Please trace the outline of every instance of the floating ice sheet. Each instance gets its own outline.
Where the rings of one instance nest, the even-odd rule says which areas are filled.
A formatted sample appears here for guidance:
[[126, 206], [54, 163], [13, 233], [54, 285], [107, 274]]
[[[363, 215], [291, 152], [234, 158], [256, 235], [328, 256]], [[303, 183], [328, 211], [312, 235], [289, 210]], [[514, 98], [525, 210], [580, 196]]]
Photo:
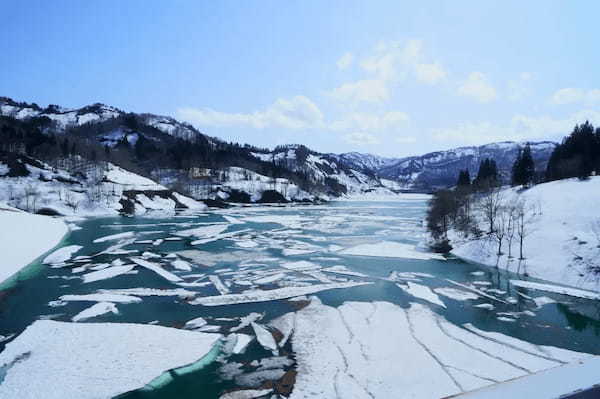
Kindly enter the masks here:
[[11, 398], [80, 399], [110, 398], [125, 392], [141, 388], [167, 370], [191, 364], [204, 357], [220, 339], [220, 334], [208, 334], [150, 325], [109, 323], [68, 323], [38, 319], [0, 353], [0, 364], [7, 365], [6, 374], [0, 388], [0, 397]]

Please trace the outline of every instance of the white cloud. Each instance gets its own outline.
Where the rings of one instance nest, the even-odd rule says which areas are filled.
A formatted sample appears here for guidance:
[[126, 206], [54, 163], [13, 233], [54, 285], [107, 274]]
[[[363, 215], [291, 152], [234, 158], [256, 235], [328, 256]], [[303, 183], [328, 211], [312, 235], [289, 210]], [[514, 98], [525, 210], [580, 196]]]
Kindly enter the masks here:
[[[439, 63], [429, 63], [423, 53], [423, 44], [421, 40], [413, 39], [403, 42], [381, 42], [376, 45], [371, 55], [359, 61], [361, 68], [369, 75], [366, 79], [345, 83], [329, 92], [336, 100], [347, 102], [363, 102], [380, 103], [389, 99], [390, 87], [397, 82], [405, 80], [411, 77], [419, 82], [432, 85], [444, 80], [447, 74], [443, 66]], [[346, 66], [346, 54], [338, 62], [338, 68]]]
[[344, 136], [344, 140], [350, 144], [359, 145], [375, 145], [380, 143], [380, 141], [377, 137], [372, 134], [364, 132], [353, 132], [355, 133], [348, 134]]
[[291, 129], [303, 129], [308, 128], [321, 127], [323, 123], [323, 115], [319, 108], [309, 99], [304, 96], [296, 96], [289, 99], [279, 99], [263, 110], [245, 114], [243, 113], [227, 113], [218, 111], [208, 108], [197, 109], [191, 108], [183, 108], [176, 111], [179, 117], [192, 123], [203, 126], [209, 126], [228, 127], [235, 126], [250, 127], [258, 129], [269, 128], [273, 127]]
[[339, 101], [352, 103], [361, 102], [381, 103], [389, 98], [389, 90], [386, 84], [383, 80], [375, 79], [368, 79], [366, 80], [361, 80], [344, 84], [332, 90], [329, 94], [335, 99]]
[[582, 102], [583, 103], [592, 104], [600, 102], [600, 89], [592, 89], [588, 90], [577, 88], [562, 88], [564, 89], [557, 90], [552, 96], [550, 100], [553, 104], [560, 105], [576, 103]]
[[557, 140], [571, 132], [574, 126], [588, 120], [595, 124], [600, 123], [600, 111], [590, 110], [582, 110], [562, 119], [555, 118], [546, 115], [536, 116], [515, 115], [506, 125], [500, 125], [489, 122], [467, 122], [451, 128], [433, 129], [432, 136], [435, 141], [450, 143], [454, 145], [478, 145], [498, 141], [504, 141], [508, 140], [515, 141], [553, 139]]
[[488, 103], [495, 100], [497, 97], [496, 89], [489, 83], [485, 75], [481, 72], [472, 72], [464, 82], [459, 86], [458, 91], [459, 95], [470, 97], [481, 103]]
[[428, 84], [433, 85], [444, 79], [446, 76], [446, 72], [440, 64], [435, 63], [433, 64], [419, 64], [415, 65], [415, 72], [417, 79], [421, 82]]
[[407, 113], [396, 111], [390, 111], [379, 114], [374, 113], [358, 112], [350, 113], [345, 115], [341, 118], [329, 124], [330, 129], [336, 131], [349, 131], [353, 130], [366, 131], [373, 131], [396, 130], [406, 126], [406, 124], [410, 119]]
[[336, 64], [337, 64], [338, 69], [342, 70], [346, 69], [351, 66], [352, 63], [354, 59], [353, 53], [347, 52], [341, 56], [338, 60]]

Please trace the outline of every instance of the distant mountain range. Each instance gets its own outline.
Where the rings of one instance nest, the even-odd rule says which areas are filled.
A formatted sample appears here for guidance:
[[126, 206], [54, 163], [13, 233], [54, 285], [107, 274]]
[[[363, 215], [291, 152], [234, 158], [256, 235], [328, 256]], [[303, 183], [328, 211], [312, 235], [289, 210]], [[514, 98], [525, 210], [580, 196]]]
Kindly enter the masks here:
[[[401, 158], [389, 158], [355, 152], [336, 154], [319, 153], [301, 145], [290, 145], [267, 149], [226, 142], [202, 133], [191, 125], [166, 116], [130, 113], [99, 103], [75, 109], [69, 109], [54, 105], [43, 108], [35, 104], [15, 101], [6, 97], [0, 97], [0, 112], [2, 133], [30, 129], [55, 138], [60, 142], [66, 138], [78, 155], [95, 158], [110, 157], [110, 161], [124, 168], [154, 179], [164, 185], [186, 185], [205, 184], [207, 179], [190, 178], [191, 171], [203, 170], [211, 175], [211, 183], [219, 188], [202, 192], [209, 196], [219, 195], [226, 198], [240, 185], [227, 185], [227, 175], [214, 172], [234, 167], [236, 176], [256, 174], [254, 179], [283, 178], [298, 187], [297, 194], [304, 196], [329, 197], [378, 191], [385, 193], [393, 190], [428, 191], [453, 185], [461, 169], [468, 169], [474, 177], [481, 160], [488, 158], [496, 160], [501, 175], [507, 179], [518, 150], [526, 143], [506, 142], [460, 148]], [[556, 143], [544, 141], [530, 143], [537, 169], [544, 170]], [[40, 137], [35, 142], [34, 155], [46, 160], [59, 156], [52, 147], [39, 145]], [[5, 151], [9, 148], [10, 142], [21, 136], [17, 135], [10, 139], [3, 137]]]

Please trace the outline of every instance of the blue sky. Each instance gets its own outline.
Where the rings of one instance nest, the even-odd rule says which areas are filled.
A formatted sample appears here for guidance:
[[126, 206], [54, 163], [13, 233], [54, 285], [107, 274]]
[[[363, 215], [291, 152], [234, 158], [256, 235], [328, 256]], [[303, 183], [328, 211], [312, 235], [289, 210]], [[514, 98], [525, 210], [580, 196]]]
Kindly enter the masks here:
[[600, 124], [600, 54], [597, 50], [599, 2], [529, 1], [478, 2], [472, 1], [423, 2], [330, 0], [326, 1], [93, 1], [56, 1], [4, 2], [2, 24], [0, 94], [24, 101], [77, 107], [100, 101], [125, 110], [163, 114], [191, 122], [206, 134], [267, 147], [287, 143], [302, 143], [322, 152], [362, 151], [388, 156], [401, 156], [460, 146], [504, 140], [557, 139], [567, 134], [575, 123], [588, 119]]

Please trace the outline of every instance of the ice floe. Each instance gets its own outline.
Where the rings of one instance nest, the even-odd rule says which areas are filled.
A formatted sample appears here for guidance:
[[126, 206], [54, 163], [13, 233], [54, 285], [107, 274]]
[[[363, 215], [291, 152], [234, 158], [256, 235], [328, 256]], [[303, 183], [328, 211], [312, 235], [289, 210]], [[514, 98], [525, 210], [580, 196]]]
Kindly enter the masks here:
[[69, 245], [71, 246], [66, 246], [59, 249], [55, 251], [51, 254], [46, 257], [43, 261], [44, 264], [55, 264], [62, 263], [70, 259], [74, 253], [78, 252], [83, 247], [79, 245]]
[[422, 305], [413, 303], [408, 310], [387, 302], [347, 302], [337, 308], [324, 305], [314, 298], [310, 305], [296, 312], [295, 329], [291, 339], [297, 363], [297, 376], [291, 399], [322, 397], [331, 398], [397, 398], [400, 391], [402, 397], [427, 398], [446, 397], [560, 365], [564, 358], [583, 359], [590, 355], [549, 347], [530, 349], [531, 344], [500, 334], [488, 337], [484, 333], [455, 326]]
[[118, 314], [118, 310], [115, 304], [110, 302], [101, 302], [95, 304], [79, 313], [72, 318], [72, 321], [76, 322], [85, 320], [105, 314], [109, 313]]
[[197, 317], [199, 318], [192, 319], [185, 323], [184, 327], [188, 329], [196, 329], [204, 326], [207, 325], [207, 321], [203, 318], [201, 317]]
[[89, 301], [94, 302], [105, 302], [124, 303], [122, 304], [131, 303], [137, 303], [142, 301], [142, 299], [135, 296], [125, 294], [113, 293], [95, 293], [97, 294], [74, 295], [64, 295], [60, 297], [60, 301], [67, 302]]
[[192, 267], [190, 263], [183, 260], [178, 259], [173, 261], [172, 260], [171, 264], [175, 269], [185, 271], [191, 271], [192, 269]]
[[265, 396], [273, 392], [273, 389], [254, 389], [250, 390], [242, 390], [232, 391], [224, 394], [219, 397], [219, 399], [253, 399]]
[[271, 351], [276, 354], [278, 351], [278, 347], [276, 342], [271, 332], [261, 325], [255, 322], [250, 322], [253, 329], [258, 342], [266, 349]]
[[437, 294], [445, 296], [452, 299], [461, 301], [478, 299], [479, 296], [471, 292], [469, 292], [450, 287], [440, 287], [433, 290]]
[[37, 320], [8, 345], [0, 355], [0, 365], [4, 365], [5, 373], [0, 389], [0, 397], [9, 398], [83, 399], [108, 398], [143, 387], [156, 377], [169, 370], [194, 363], [208, 354], [222, 336], [218, 334], [208, 334], [150, 325], [118, 323], [69, 323], [46, 320]]
[[339, 251], [338, 253], [348, 255], [378, 257], [405, 258], [411, 259], [428, 260], [432, 259], [445, 260], [443, 256], [439, 254], [423, 252], [417, 251], [414, 246], [402, 243], [389, 241], [380, 242], [371, 244], [362, 244]]
[[93, 243], [102, 243], [102, 242], [118, 240], [127, 238], [131, 238], [135, 236], [135, 233], [132, 231], [128, 231], [130, 232], [126, 232], [105, 236], [101, 237], [94, 240], [93, 239]]
[[130, 258], [132, 262], [136, 263], [136, 264], [154, 272], [169, 281], [174, 282], [179, 282], [183, 280], [179, 277], [163, 269], [161, 265], [138, 258]]
[[368, 282], [345, 282], [343, 283], [320, 284], [298, 287], [288, 287], [270, 290], [259, 290], [241, 293], [242, 294], [232, 294], [204, 297], [200, 297], [193, 300], [189, 303], [196, 305], [215, 306], [242, 303], [262, 302], [289, 298], [304, 295], [313, 294], [322, 291], [333, 289], [340, 289], [372, 284]]
[[133, 270], [134, 265], [124, 265], [122, 266], [115, 266], [109, 267], [99, 270], [85, 274], [82, 277], [84, 283], [89, 283], [101, 280], [103, 280], [115, 277], [119, 275], [125, 274]]
[[593, 300], [597, 300], [600, 299], [600, 293], [589, 291], [568, 287], [549, 284], [539, 283], [529, 281], [517, 280], [510, 280], [511, 285], [518, 287], [560, 294], [575, 297]]
[[433, 304], [441, 306], [445, 308], [447, 307], [440, 299], [438, 295], [432, 291], [429, 287], [412, 282], [407, 282], [408, 287], [404, 288], [400, 286], [399, 287], [405, 290], [414, 297], [422, 299]]

